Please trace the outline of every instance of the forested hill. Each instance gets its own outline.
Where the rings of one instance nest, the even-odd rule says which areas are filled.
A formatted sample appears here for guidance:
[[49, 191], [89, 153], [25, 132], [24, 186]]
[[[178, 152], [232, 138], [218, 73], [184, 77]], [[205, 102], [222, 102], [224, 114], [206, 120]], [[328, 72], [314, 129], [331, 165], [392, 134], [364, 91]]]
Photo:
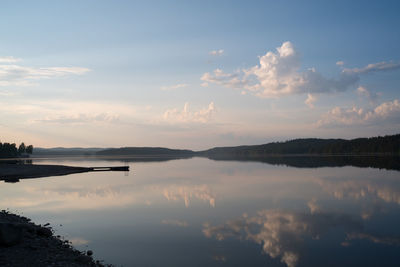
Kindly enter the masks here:
[[169, 157], [186, 157], [193, 156], [195, 152], [188, 150], [172, 149], [157, 147], [123, 147], [121, 148], [117, 148], [107, 149], [99, 151], [95, 154], [105, 156], [123, 155], [130, 156], [134, 156]]
[[259, 157], [271, 155], [298, 154], [383, 154], [400, 155], [400, 134], [382, 137], [360, 138], [350, 140], [338, 139], [318, 139], [314, 138], [302, 139], [298, 139], [282, 142], [271, 143], [260, 145], [229, 147], [220, 147], [214, 148], [204, 151], [198, 152], [199, 155], [209, 157]]
[[[359, 138], [351, 140], [337, 139], [320, 139], [314, 138], [298, 139], [282, 142], [277, 142], [260, 145], [227, 147], [218, 147], [203, 151], [195, 152], [191, 150], [173, 149], [158, 147], [129, 147], [102, 149], [100, 148], [64, 148], [42, 149], [35, 149], [35, 155], [39, 156], [44, 155], [54, 156], [61, 155], [113, 156], [128, 156], [148, 158], [164, 158], [162, 159], [185, 158], [195, 156], [199, 156], [217, 159], [241, 158], [242, 159], [249, 158], [264, 157], [274, 155], [324, 154], [333, 155], [350, 155], [354, 154], [358, 155], [367, 154], [400, 155], [400, 134], [390, 136], [366, 138]], [[16, 153], [15, 144], [12, 150]]]

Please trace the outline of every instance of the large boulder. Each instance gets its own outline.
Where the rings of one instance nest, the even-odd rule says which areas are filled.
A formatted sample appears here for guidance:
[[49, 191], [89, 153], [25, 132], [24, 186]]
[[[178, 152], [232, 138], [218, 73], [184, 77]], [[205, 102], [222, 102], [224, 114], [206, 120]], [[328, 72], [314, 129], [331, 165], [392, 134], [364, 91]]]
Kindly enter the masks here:
[[5, 247], [12, 246], [18, 244], [22, 241], [23, 235], [23, 227], [22, 227], [18, 224], [11, 223], [5, 222], [0, 222], [0, 246], [7, 246]]
[[45, 237], [50, 237], [52, 236], [52, 232], [49, 228], [43, 227], [39, 227], [36, 229], [36, 233], [40, 236]]

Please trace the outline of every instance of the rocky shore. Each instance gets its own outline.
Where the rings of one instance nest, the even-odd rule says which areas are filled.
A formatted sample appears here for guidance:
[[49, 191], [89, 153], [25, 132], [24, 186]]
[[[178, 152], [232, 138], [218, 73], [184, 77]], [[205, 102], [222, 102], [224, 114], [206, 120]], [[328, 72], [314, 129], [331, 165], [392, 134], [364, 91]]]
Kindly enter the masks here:
[[109, 266], [93, 260], [92, 255], [93, 251], [81, 252], [73, 248], [68, 240], [63, 240], [53, 235], [52, 229], [47, 224], [43, 226], [34, 224], [30, 219], [17, 215], [8, 212], [4, 210], [0, 212], [0, 266], [8, 266], [12, 267], [25, 266], [39, 267], [46, 266]]

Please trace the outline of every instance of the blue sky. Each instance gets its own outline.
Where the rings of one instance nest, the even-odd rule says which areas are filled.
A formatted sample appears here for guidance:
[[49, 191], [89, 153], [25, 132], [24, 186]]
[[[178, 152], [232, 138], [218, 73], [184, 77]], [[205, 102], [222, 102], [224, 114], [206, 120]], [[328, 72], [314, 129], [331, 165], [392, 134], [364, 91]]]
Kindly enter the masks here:
[[400, 76], [399, 1], [104, 1], [1, 1], [0, 6], [0, 127], [2, 141], [32, 143], [37, 146], [161, 146], [200, 149], [215, 146], [262, 143], [300, 137], [335, 137], [348, 138], [399, 133], [400, 118], [399, 88]]

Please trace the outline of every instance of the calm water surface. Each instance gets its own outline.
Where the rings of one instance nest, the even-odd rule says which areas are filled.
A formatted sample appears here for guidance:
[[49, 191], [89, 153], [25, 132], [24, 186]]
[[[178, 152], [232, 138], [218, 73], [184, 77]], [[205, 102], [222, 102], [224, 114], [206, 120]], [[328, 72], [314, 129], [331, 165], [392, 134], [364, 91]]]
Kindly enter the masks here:
[[120, 161], [90, 160], [33, 160], [37, 164], [61, 164], [75, 166], [108, 166], [128, 164], [132, 171], [128, 174], [121, 172], [84, 173], [65, 176], [23, 180], [14, 184], [0, 182], [1, 208], [7, 208], [31, 218], [37, 223], [50, 223], [58, 234], [73, 242], [78, 249], [94, 251], [96, 258], [120, 266], [351, 266], [400, 266], [400, 172], [368, 168], [346, 167], [303, 168], [285, 167], [253, 162], [219, 161], [198, 158], [163, 162], [127, 163]]

